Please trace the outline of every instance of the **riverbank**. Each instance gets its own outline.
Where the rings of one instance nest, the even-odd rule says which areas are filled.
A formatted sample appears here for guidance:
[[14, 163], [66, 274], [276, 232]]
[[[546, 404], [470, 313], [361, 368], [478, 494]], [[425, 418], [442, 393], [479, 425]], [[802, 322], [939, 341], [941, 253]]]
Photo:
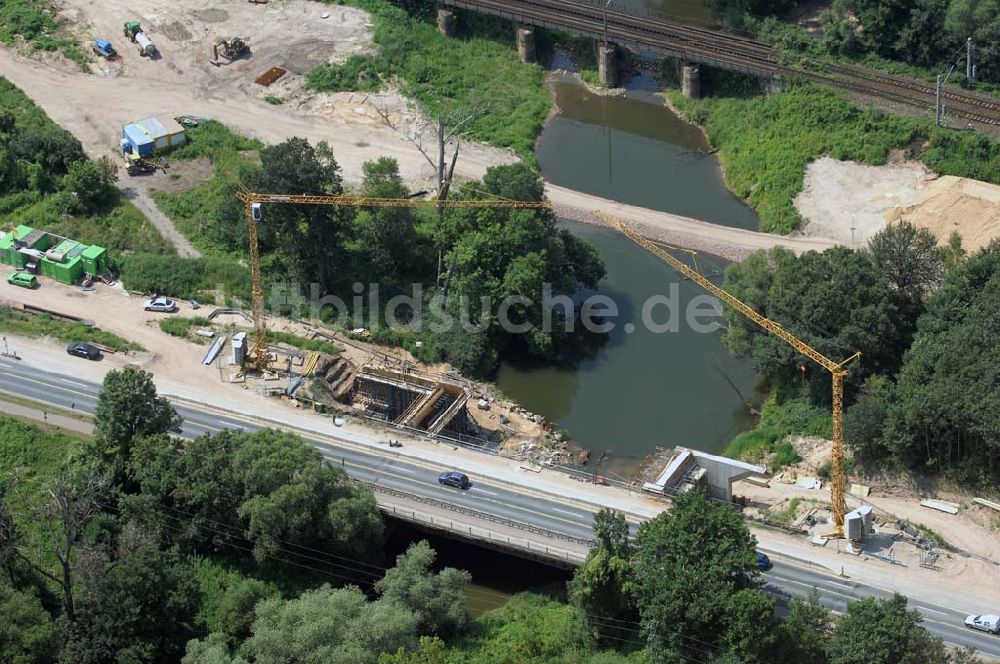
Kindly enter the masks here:
[[855, 161], [871, 166], [885, 165], [896, 151], [902, 151], [907, 158], [920, 161], [936, 173], [1000, 183], [1000, 142], [974, 133], [940, 129], [923, 120], [892, 115], [870, 108], [861, 108], [831, 89], [813, 85], [796, 85], [778, 95], [742, 97], [710, 97], [698, 100], [687, 99], [676, 88], [664, 91], [674, 108], [703, 127], [718, 153], [728, 187], [751, 205], [760, 217], [762, 231], [786, 234], [801, 228], [804, 220], [793, 201], [803, 188], [807, 164], [825, 155], [841, 161]]
[[606, 227], [611, 225], [595, 211], [603, 211], [624, 221], [648, 238], [716, 255], [729, 260], [740, 260], [757, 251], [782, 246], [800, 254], [810, 250], [821, 251], [837, 245], [837, 241], [820, 237], [784, 236], [723, 226], [670, 213], [625, 204], [547, 183], [545, 193], [554, 206], [557, 216], [577, 222]]

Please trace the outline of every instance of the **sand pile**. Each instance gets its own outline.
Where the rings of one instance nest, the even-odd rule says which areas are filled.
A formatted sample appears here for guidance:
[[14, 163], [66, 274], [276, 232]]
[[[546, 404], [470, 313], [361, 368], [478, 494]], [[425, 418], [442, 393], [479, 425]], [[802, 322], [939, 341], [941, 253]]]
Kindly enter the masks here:
[[951, 176], [943, 176], [926, 186], [921, 193], [921, 198], [911, 205], [895, 208], [886, 212], [884, 221], [891, 223], [906, 221], [931, 231], [942, 244], [946, 243], [953, 232], [961, 234], [963, 247], [971, 253], [987, 245], [994, 239], [1000, 237], [1000, 186], [979, 181]]

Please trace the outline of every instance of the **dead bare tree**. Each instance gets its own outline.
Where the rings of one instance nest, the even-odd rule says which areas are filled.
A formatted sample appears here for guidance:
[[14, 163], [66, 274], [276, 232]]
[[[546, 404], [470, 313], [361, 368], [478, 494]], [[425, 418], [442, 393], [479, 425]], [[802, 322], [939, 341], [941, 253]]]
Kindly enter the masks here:
[[[441, 201], [446, 200], [452, 183], [462, 139], [468, 132], [470, 123], [487, 111], [486, 107], [473, 103], [471, 108], [466, 107], [444, 111], [436, 116], [431, 116], [418, 106], [418, 113], [421, 119], [410, 133], [403, 132], [399, 126], [393, 122], [387, 108], [373, 104], [376, 111], [385, 124], [393, 130], [404, 134], [405, 138], [421, 153], [436, 173], [436, 200]], [[436, 238], [438, 256], [437, 275], [437, 284], [442, 285], [443, 240], [442, 236], [444, 207], [439, 205], [437, 209], [438, 228]], [[433, 125], [434, 146], [425, 145], [428, 125]], [[453, 148], [449, 163], [446, 159], [446, 154], [449, 147]], [[443, 286], [445, 298], [447, 295], [447, 286], [449, 279], [446, 278]], [[451, 269], [447, 272], [450, 278]]]
[[[0, 543], [0, 548], [6, 546], [20, 559], [37, 572], [59, 585], [63, 592], [64, 610], [68, 621], [75, 622], [75, 613], [73, 592], [75, 564], [84, 532], [88, 526], [101, 511], [100, 502], [107, 488], [108, 480], [94, 471], [89, 471], [74, 477], [60, 477], [46, 487], [44, 501], [21, 501], [29, 504], [30, 519], [39, 526], [40, 532], [36, 542], [30, 534], [22, 535], [15, 530], [7, 512], [3, 518], [8, 523], [0, 523], [0, 539], [9, 536], [9, 540]], [[58, 561], [59, 569], [54, 573], [43, 562], [42, 551], [50, 552]]]

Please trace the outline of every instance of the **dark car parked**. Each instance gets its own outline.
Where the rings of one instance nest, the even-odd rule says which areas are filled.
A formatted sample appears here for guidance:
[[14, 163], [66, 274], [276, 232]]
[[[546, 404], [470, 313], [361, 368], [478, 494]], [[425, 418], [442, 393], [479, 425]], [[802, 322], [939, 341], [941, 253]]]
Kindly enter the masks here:
[[440, 484], [461, 489], [465, 489], [472, 485], [467, 475], [454, 471], [448, 471], [440, 474], [438, 479]]
[[770, 570], [773, 566], [767, 555], [759, 551], [755, 551], [758, 566], [760, 570], [765, 571]]
[[101, 356], [101, 351], [96, 347], [88, 343], [80, 342], [75, 342], [68, 345], [66, 348], [67, 353], [75, 356], [92, 360], [98, 360]]

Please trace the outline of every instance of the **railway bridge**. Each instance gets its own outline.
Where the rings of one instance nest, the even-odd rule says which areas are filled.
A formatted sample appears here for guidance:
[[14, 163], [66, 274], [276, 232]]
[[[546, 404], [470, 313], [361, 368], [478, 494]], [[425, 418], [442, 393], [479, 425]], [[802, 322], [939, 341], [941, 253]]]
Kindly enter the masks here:
[[531, 62], [535, 60], [534, 27], [541, 27], [592, 37], [599, 42], [598, 61], [601, 82], [613, 88], [618, 82], [618, 56], [622, 47], [645, 52], [651, 52], [678, 59], [682, 64], [682, 80], [686, 94], [698, 96], [698, 64], [750, 74], [780, 85], [781, 68], [776, 64], [772, 47], [759, 41], [706, 28], [688, 26], [659, 19], [643, 18], [567, 0], [440, 0], [438, 12], [438, 28], [444, 35], [452, 36], [454, 28], [454, 17], [451, 8], [460, 8], [510, 19], [517, 25], [517, 40], [519, 53], [523, 61]]
[[[774, 47], [755, 39], [710, 28], [691, 26], [659, 18], [636, 16], [570, 0], [439, 0], [438, 29], [450, 37], [455, 27], [454, 7], [509, 19], [516, 24], [518, 50], [523, 62], [535, 61], [535, 27], [542, 27], [594, 38], [598, 43], [598, 68], [601, 81], [610, 88], [618, 84], [619, 56], [623, 48], [675, 58], [681, 63], [682, 90], [687, 96], [698, 97], [700, 92], [700, 64], [759, 77], [769, 92], [780, 90], [784, 81], [795, 77], [918, 108], [934, 119], [937, 105], [935, 84], [852, 65], [839, 65], [817, 61], [810, 64], [808, 69], [789, 67], [780, 63]], [[1000, 100], [951, 86], [943, 86], [939, 94], [946, 115], [981, 125], [1000, 125]]]

